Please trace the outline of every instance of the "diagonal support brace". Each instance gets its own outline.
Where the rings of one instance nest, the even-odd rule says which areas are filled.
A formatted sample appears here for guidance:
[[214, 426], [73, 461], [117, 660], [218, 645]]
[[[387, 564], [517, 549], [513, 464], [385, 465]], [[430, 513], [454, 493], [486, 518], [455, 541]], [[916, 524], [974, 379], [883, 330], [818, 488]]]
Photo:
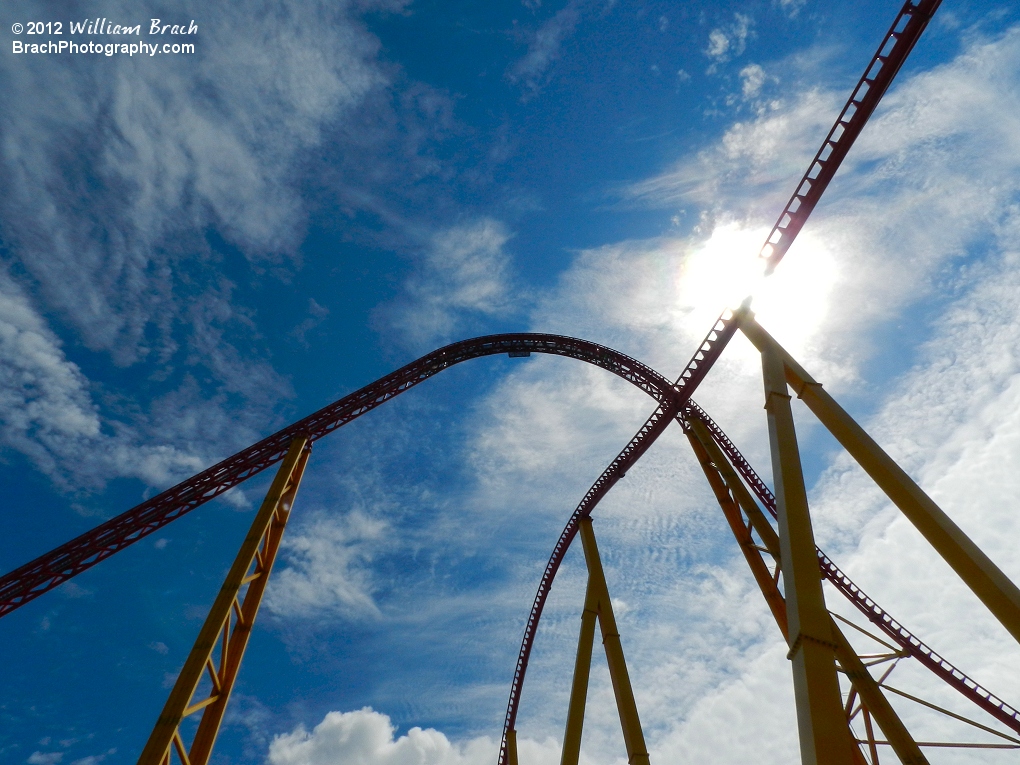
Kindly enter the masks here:
[[757, 322], [749, 312], [740, 317], [740, 328], [759, 351], [777, 359], [777, 372], [794, 388], [798, 396], [949, 565], [1015, 639], [1020, 643], [1020, 590], [963, 531], [849, 415]]
[[[139, 765], [170, 765], [173, 751], [183, 765], [206, 765], [209, 760], [280, 544], [310, 451], [307, 437], [297, 437], [293, 441], [212, 606], [205, 622], [138, 761]], [[179, 726], [185, 718], [201, 711], [202, 717], [190, 748], [186, 753]], [[213, 687], [207, 698], [192, 702], [202, 676], [207, 670], [210, 674]], [[219, 667], [215, 665], [213, 653], [220, 644]]]
[[584, 517], [578, 525], [589, 575], [582, 621], [561, 760], [561, 765], [577, 765], [578, 761], [596, 620], [600, 627], [627, 751], [629, 765], [649, 765], [649, 759], [632, 688], [590, 517]]
[[[789, 630], [785, 600], [752, 538], [749, 529], [744, 524], [740, 511], [744, 510], [775, 560], [781, 562], [777, 549], [778, 537], [750, 495], [703, 424], [692, 417], [688, 438], [740, 547], [785, 639], [789, 642]], [[929, 765], [927, 760], [874, 679], [830, 614], [829, 618], [835, 649], [835, 656], [867, 708], [874, 717], [903, 765]], [[862, 760], [859, 750], [854, 747], [855, 762]], [[756, 517], [765, 524], [767, 531], [763, 534]]]

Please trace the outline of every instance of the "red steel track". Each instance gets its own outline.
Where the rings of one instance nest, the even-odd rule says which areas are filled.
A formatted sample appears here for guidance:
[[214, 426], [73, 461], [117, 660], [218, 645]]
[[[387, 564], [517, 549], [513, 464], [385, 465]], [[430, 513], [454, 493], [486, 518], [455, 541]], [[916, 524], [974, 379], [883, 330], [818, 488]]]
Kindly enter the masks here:
[[767, 260], [767, 273], [771, 273], [790, 247], [863, 128], [940, 4], [942, 0], [922, 0], [916, 3], [908, 0], [901, 9], [869, 64], [766, 240], [759, 255]]
[[[833, 177], [940, 4], [942, 0], [906, 0], [787, 204], [769, 234], [759, 254], [766, 262], [766, 275], [770, 275], [791, 246]], [[542, 577], [525, 630], [510, 693], [499, 757], [499, 765], [507, 765], [507, 733], [515, 727], [521, 690], [537, 627], [551, 585], [565, 553], [576, 533], [579, 520], [589, 514], [601, 498], [660, 435], [677, 412], [667, 412], [660, 406], [594, 484], [574, 512], [556, 544]], [[678, 386], [689, 395], [711, 367], [728, 340], [729, 336], [716, 347], [710, 341], [723, 323], [724, 312], [678, 381]], [[683, 386], [685, 380], [697, 375], [694, 385]]]
[[578, 359], [610, 371], [643, 390], [662, 405], [680, 408], [680, 394], [668, 380], [637, 360], [602, 345], [562, 335], [519, 333], [486, 336], [459, 342], [440, 348], [289, 426], [3, 576], [0, 580], [0, 618], [12, 611], [282, 460], [293, 438], [300, 435], [317, 440], [443, 370], [464, 361], [489, 355], [543, 353]]
[[[979, 707], [1016, 732], [1020, 734], [1020, 712], [1000, 699], [956, 668], [895, 620], [846, 576], [821, 550], [816, 549], [822, 574], [870, 621], [887, 635], [908, 654]], [[692, 402], [687, 410], [688, 417], [695, 417], [706, 425], [714, 439], [754, 494], [774, 518], [778, 518], [774, 495], [723, 431], [696, 403]]]
[[679, 397], [662, 404], [657, 408], [627, 445], [605, 470], [588, 491], [571, 516], [557, 541], [545, 568], [527, 622], [513, 677], [506, 715], [499, 759], [499, 765], [506, 765], [507, 753], [506, 749], [507, 733], [515, 728], [521, 693], [537, 629], [548, 595], [566, 552], [577, 533], [580, 521], [588, 516], [605, 495], [654, 442], [680, 412], [735, 333], [737, 326], [734, 315], [724, 312], [703, 341], [675, 384]]

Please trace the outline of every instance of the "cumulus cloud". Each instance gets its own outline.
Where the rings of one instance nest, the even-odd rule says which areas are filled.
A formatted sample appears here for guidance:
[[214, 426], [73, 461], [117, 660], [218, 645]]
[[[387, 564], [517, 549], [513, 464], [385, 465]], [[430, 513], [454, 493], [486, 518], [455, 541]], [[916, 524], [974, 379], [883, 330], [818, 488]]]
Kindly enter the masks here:
[[275, 737], [269, 748], [269, 762], [273, 765], [315, 765], [339, 762], [348, 762], [363, 765], [382, 763], [389, 765], [418, 765], [460, 765], [491, 760], [495, 751], [491, 739], [479, 739], [462, 748], [452, 745], [445, 735], [433, 729], [411, 728], [406, 735], [394, 738], [395, 729], [387, 716], [367, 708], [352, 712], [331, 712], [310, 732], [300, 727], [292, 733]]
[[403, 337], [404, 343], [416, 349], [423, 349], [452, 338], [453, 333], [482, 319], [507, 315], [513, 307], [510, 257], [503, 247], [511, 237], [503, 224], [491, 218], [483, 218], [473, 222], [454, 226], [431, 235], [421, 263], [404, 286], [404, 295], [397, 304], [388, 307], [386, 319]]
[[[325, 765], [339, 762], [361, 765], [479, 765], [494, 762], [499, 744], [488, 737], [478, 737], [459, 744], [451, 742], [443, 733], [431, 728], [413, 727], [405, 734], [398, 737], [389, 717], [367, 707], [353, 712], [330, 712], [311, 732], [301, 727], [290, 733], [276, 736], [270, 745], [268, 762], [272, 765]], [[525, 740], [521, 749], [521, 758], [539, 765], [552, 765], [559, 760], [558, 748], [551, 742], [540, 744]]]

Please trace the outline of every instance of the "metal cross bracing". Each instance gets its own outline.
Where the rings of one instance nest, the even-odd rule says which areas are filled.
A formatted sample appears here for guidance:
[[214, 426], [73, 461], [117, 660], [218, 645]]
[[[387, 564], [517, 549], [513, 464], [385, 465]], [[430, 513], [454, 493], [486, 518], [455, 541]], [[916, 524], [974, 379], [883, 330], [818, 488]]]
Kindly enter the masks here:
[[[867, 744], [875, 764], [878, 745], [891, 745], [903, 762], [926, 762], [865, 666], [825, 610], [820, 588], [813, 605], [806, 593], [823, 575], [898, 646], [1015, 732], [1020, 724], [1017, 711], [962, 674], [885, 613], [814, 547], [783, 373], [802, 389], [816, 383], [791, 371], [793, 362], [764, 346], [766, 391], [773, 425], [773, 459], [788, 498], [777, 500], [732, 444], [690, 398], [748, 312], [722, 315], [675, 384], [632, 358], [591, 342], [555, 335], [511, 334], [466, 340], [435, 351], [244, 450], [53, 551], [0, 578], [0, 617], [283, 459], [294, 443], [309, 444], [446, 368], [468, 359], [505, 353], [512, 357], [543, 353], [572, 357], [604, 368], [638, 386], [659, 403], [657, 409], [589, 491], [571, 517], [547, 564], [527, 625], [513, 681], [499, 761], [516, 763], [515, 724], [521, 689], [542, 608], [565, 550], [599, 501], [676, 418], [689, 434], [704, 426], [709, 435], [702, 445], [692, 444], [785, 636], [792, 632], [791, 647], [799, 712], [822, 717], [823, 695], [832, 693], [833, 659], [854, 685], [844, 718], [841, 705], [826, 732], [820, 722], [801, 722], [803, 762], [814, 762], [828, 744], [849, 745], [845, 724], [861, 713], [867, 730], [867, 741], [855, 737], [850, 763], [864, 760], [855, 745]], [[760, 251], [768, 275], [785, 255], [939, 4], [939, 0], [907, 0]], [[1020, 639], [1020, 593], [910, 480], [860, 430], [827, 410], [830, 421], [857, 448], [856, 458], [870, 460], [871, 474], [918, 527], [1011, 632]], [[199, 730], [211, 731], [211, 738], [196, 738], [197, 762], [207, 759], [218, 723], [212, 709], [222, 714], [241, 655], [231, 648], [242, 624], [249, 633], [254, 613], [231, 626], [229, 606], [225, 616], [211, 612], [202, 634], [212, 630], [223, 643], [219, 669], [201, 635], [192, 654], [199, 672], [183, 672], [167, 706], [178, 711], [162, 719], [153, 735], [177, 725], [188, 713], [204, 712]], [[225, 584], [221, 596], [234, 587], [233, 603], [240, 606], [236, 587], [264, 587], [287, 514], [292, 493], [284, 515], [276, 504], [271, 525], [257, 538], [264, 551], [254, 572]], [[778, 537], [746, 493], [738, 506], [720, 463], [729, 461], [762, 504], [780, 521]], [[174, 747], [183, 763], [190, 762], [177, 732], [150, 751], [167, 763]], [[198, 678], [208, 668], [213, 685], [208, 699], [191, 704]], [[779, 587], [780, 576], [802, 579], [788, 605]], [[641, 736], [635, 707], [629, 724], [618, 694], [625, 736]], [[776, 559], [775, 573], [762, 579], [762, 551]], [[773, 540], [765, 548], [752, 541], [752, 529]], [[877, 720], [889, 741], [876, 740], [871, 719]], [[571, 701], [583, 719], [583, 697]], [[715, 463], [706, 450], [717, 448], [721, 456]], [[741, 512], [749, 515], [745, 529]]]
[[[821, 571], [828, 581], [871, 622], [895, 642], [901, 649], [986, 712], [1016, 732], [1020, 734], [1020, 711], [1007, 704], [952, 665], [894, 619], [845, 575], [823, 551], [818, 549], [817, 554]], [[693, 417], [705, 424], [712, 437], [747, 485], [773, 518], [777, 517], [775, 496], [717, 424], [696, 403], [692, 402], [687, 407], [688, 417]]]

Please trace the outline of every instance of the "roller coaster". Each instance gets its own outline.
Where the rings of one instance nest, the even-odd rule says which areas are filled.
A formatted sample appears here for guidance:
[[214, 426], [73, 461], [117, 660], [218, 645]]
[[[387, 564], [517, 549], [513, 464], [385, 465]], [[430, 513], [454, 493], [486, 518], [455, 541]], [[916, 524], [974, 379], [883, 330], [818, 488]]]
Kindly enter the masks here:
[[[958, 669], [871, 599], [815, 545], [790, 400], [792, 390], [1016, 640], [1020, 641], [1020, 590], [1006, 576], [756, 320], [748, 300], [736, 310], [724, 310], [675, 382], [625, 354], [589, 341], [559, 335], [527, 333], [498, 334], [456, 342], [431, 353], [300, 420], [0, 578], [0, 618], [268, 468], [281, 465], [138, 760], [141, 765], [204, 765], [209, 761], [313, 443], [444, 370], [462, 362], [486, 356], [548, 354], [571, 358], [602, 368], [637, 387], [656, 402], [654, 412], [590, 488], [570, 516], [545, 567], [526, 625], [511, 685], [497, 765], [518, 765], [516, 722], [527, 669], [545, 604], [566, 552], [576, 537], [581, 536], [588, 578], [561, 757], [562, 765], [578, 764], [595, 628], [600, 627], [630, 765], [646, 765], [649, 757], [591, 521], [596, 506], [674, 420], [684, 432], [789, 649], [803, 765], [878, 765], [885, 746], [904, 764], [922, 765], [933, 746], [1020, 750], [1020, 712]], [[940, 4], [940, 0], [906, 0], [759, 252], [764, 275], [770, 275], [784, 257]], [[774, 488], [770, 489], [732, 442], [692, 396], [736, 333], [741, 331], [761, 354]], [[889, 700], [890, 693], [970, 725], [994, 738], [991, 743], [916, 741]], [[900, 661], [913, 661], [955, 690], [988, 718], [981, 723], [892, 686], [888, 678]], [[871, 632], [828, 610], [821, 582], [827, 581], [871, 624]], [[859, 654], [843, 632], [846, 627], [862, 633], [880, 647], [877, 653]], [[195, 715], [199, 721], [189, 743], [182, 731], [182, 721]]]

